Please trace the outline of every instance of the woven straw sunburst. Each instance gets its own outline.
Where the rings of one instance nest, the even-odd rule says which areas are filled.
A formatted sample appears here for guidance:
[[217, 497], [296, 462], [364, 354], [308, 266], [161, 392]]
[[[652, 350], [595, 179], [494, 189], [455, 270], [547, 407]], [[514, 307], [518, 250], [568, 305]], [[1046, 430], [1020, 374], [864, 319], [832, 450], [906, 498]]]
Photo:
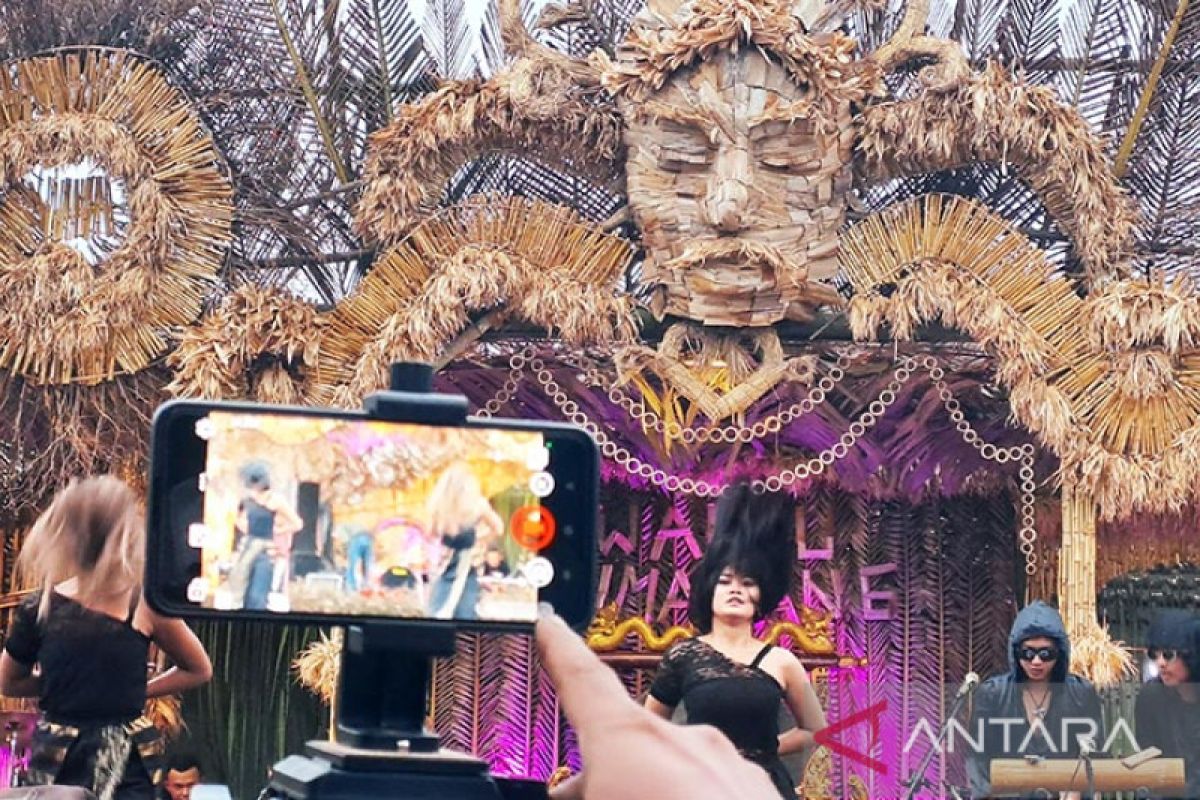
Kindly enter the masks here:
[[573, 345], [601, 344], [631, 337], [633, 326], [629, 300], [618, 294], [616, 286], [635, 253], [630, 243], [591, 224], [569, 209], [526, 198], [479, 195], [429, 217], [379, 260], [355, 294], [334, 309], [318, 361], [317, 379], [319, 400], [354, 405], [363, 394], [385, 386], [389, 363], [400, 360], [436, 361], [470, 322], [471, 314], [497, 309], [553, 331]]
[[[87, 49], [21, 60], [0, 70], [0, 342], [0, 366], [41, 384], [97, 383], [145, 368], [168, 347], [167, 330], [197, 317], [206, 288], [220, 266], [231, 237], [232, 191], [214, 144], [186, 99], [156, 68], [121, 50]], [[122, 239], [93, 264], [61, 237], [86, 234], [114, 214], [112, 185], [120, 182], [129, 219]], [[25, 187], [25, 178], [38, 170], [61, 170], [48, 203]], [[105, 179], [72, 177], [73, 167], [90, 162], [102, 169]]]

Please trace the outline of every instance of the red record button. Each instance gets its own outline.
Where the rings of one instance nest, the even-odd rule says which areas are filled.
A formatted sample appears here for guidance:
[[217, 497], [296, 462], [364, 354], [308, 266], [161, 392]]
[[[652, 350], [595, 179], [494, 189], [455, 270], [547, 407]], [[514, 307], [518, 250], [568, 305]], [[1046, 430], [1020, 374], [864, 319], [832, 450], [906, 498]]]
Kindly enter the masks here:
[[548, 546], [554, 539], [556, 532], [556, 527], [553, 515], [545, 507], [529, 505], [518, 508], [513, 514], [510, 521], [512, 536], [519, 545], [527, 550], [538, 551]]

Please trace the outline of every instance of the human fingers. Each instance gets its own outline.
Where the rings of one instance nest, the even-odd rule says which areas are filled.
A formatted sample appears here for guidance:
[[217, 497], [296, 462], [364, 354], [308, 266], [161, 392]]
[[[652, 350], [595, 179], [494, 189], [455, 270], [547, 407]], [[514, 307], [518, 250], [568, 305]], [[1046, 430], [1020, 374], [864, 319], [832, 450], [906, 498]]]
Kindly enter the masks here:
[[595, 726], [613, 722], [624, 717], [637, 708], [613, 671], [603, 664], [578, 635], [568, 627], [561, 618], [549, 611], [540, 615], [535, 632], [536, 642], [542, 663], [557, 691], [559, 699], [572, 725], [583, 734]]

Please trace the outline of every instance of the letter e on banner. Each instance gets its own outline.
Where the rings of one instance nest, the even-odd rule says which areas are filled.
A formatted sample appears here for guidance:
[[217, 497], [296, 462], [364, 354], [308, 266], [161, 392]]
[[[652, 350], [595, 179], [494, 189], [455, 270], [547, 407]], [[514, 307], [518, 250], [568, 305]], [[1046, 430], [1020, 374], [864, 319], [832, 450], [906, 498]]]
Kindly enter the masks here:
[[897, 572], [897, 566], [893, 563], [862, 567], [859, 572], [859, 576], [862, 599], [863, 619], [867, 621], [890, 621], [894, 616], [897, 600], [895, 592], [890, 590], [872, 590], [871, 585], [871, 579]]

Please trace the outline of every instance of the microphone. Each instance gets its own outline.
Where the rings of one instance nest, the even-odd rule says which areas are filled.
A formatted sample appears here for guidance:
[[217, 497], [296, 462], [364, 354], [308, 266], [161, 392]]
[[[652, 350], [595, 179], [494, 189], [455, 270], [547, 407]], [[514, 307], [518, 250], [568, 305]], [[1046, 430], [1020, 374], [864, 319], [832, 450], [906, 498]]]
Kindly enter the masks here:
[[916, 770], [911, 775], [906, 785], [905, 800], [913, 800], [919, 788], [932, 786], [926, 780], [925, 775], [935, 753], [939, 753], [942, 743], [948, 734], [950, 727], [966, 699], [975, 689], [981, 681], [978, 674], [972, 671], [968, 673], [956, 693], [951, 709], [942, 725], [935, 746], [927, 750]]
[[966, 675], [955, 696], [957, 700], [965, 697], [974, 691], [980, 683], [980, 676], [972, 670]]

